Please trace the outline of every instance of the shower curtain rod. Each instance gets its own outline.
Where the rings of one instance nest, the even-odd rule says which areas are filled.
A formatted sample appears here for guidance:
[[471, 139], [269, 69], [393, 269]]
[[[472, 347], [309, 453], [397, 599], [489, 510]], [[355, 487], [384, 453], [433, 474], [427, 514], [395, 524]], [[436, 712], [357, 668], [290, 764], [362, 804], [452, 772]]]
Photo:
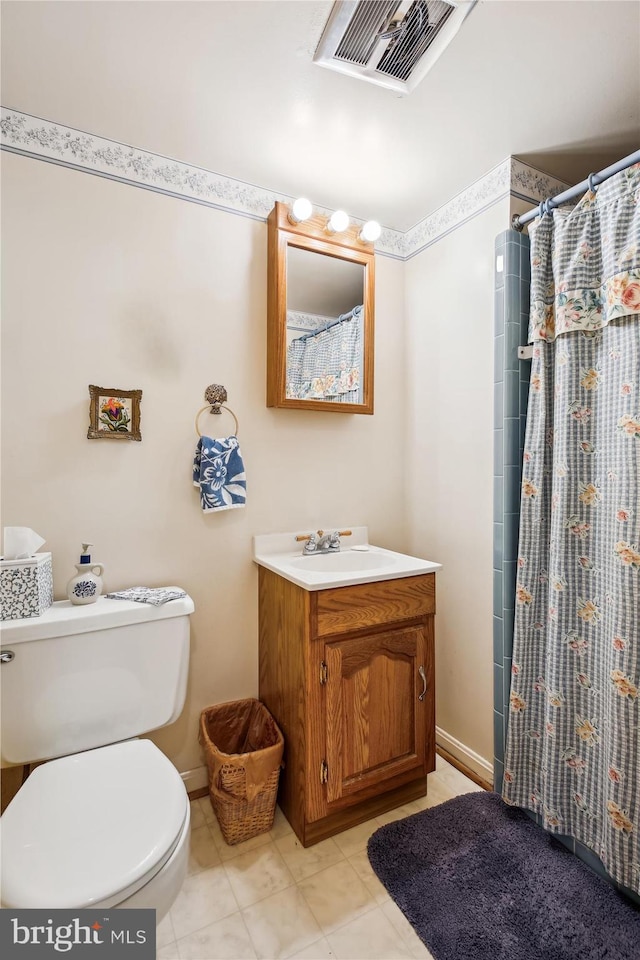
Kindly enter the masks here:
[[524, 225], [544, 213], [548, 213], [559, 205], [575, 198], [589, 189], [593, 189], [608, 178], [640, 161], [640, 149], [597, 173], [593, 174], [578, 184], [559, 194], [542, 202], [536, 207], [522, 215], [514, 215], [512, 219], [512, 226], [516, 231], [521, 231]]
[[321, 333], [326, 331], [343, 322], [354, 318], [358, 319], [361, 314], [355, 314], [359, 307], [357, 306], [351, 310], [335, 319], [323, 326], [309, 333], [298, 338], [297, 339], [301, 341], [305, 341], [316, 336]]

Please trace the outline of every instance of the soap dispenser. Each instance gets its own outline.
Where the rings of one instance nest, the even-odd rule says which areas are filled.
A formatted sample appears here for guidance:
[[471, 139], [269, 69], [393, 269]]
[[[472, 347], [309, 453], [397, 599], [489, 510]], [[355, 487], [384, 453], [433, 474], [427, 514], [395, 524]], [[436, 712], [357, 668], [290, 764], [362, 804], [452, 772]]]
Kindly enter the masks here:
[[83, 543], [79, 563], [75, 564], [78, 573], [67, 583], [67, 596], [72, 604], [87, 604], [96, 602], [102, 592], [103, 584], [101, 577], [104, 571], [104, 566], [100, 563], [92, 563], [89, 548], [93, 545], [89, 543]]

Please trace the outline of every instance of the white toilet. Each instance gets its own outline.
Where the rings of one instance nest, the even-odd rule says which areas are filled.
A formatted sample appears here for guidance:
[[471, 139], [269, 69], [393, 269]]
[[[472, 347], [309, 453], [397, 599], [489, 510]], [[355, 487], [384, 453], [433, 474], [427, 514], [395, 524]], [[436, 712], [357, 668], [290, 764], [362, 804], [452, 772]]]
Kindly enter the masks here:
[[177, 769], [150, 740], [130, 739], [176, 721], [185, 701], [189, 652], [189, 616], [195, 608], [190, 596], [157, 607], [143, 603], [102, 598], [89, 606], [75, 606], [66, 601], [54, 603], [41, 617], [3, 622], [0, 675], [2, 690], [2, 761], [21, 764], [58, 757], [35, 768], [0, 819], [2, 849], [1, 906], [18, 908], [155, 907], [158, 922], [169, 909], [186, 876], [190, 823], [188, 795]]

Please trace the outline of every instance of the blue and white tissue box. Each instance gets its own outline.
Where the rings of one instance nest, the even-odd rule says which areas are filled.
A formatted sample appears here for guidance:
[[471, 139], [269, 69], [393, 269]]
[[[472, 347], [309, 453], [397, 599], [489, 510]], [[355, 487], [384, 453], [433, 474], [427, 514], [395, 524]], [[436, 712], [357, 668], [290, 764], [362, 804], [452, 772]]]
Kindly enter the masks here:
[[24, 559], [0, 560], [0, 620], [12, 620], [40, 616], [53, 602], [52, 554], [48, 551], [34, 554]]

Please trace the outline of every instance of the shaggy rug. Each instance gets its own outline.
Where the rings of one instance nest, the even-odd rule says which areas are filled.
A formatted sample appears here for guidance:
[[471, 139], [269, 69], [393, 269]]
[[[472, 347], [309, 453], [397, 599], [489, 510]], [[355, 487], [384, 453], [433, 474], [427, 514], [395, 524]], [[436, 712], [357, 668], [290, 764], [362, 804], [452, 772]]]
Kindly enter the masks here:
[[640, 911], [520, 810], [505, 805], [496, 793], [474, 792], [382, 827], [369, 839], [368, 856], [374, 870], [436, 960], [640, 960]]

